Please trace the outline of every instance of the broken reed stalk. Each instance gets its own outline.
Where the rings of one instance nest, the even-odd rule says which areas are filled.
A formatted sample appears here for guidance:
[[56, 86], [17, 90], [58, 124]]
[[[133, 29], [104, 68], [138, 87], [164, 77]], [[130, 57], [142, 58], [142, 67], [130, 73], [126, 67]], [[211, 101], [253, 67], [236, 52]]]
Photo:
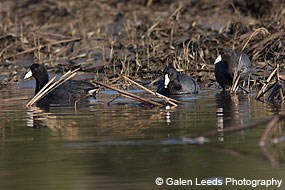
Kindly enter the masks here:
[[[275, 85], [280, 85], [280, 79], [281, 81], [279, 70], [280, 66], [278, 63], [277, 66], [276, 78], [276, 82], [277, 84]], [[284, 102], [284, 98], [282, 88], [280, 88], [279, 91], [281, 102], [282, 104]]]
[[265, 94], [268, 90], [266, 90], [270, 82], [275, 75], [276, 75], [278, 68], [276, 67], [269, 76], [266, 81], [263, 85], [264, 86], [260, 89], [255, 98], [258, 99]]
[[148, 92], [153, 95], [157, 97], [162, 99], [173, 106], [178, 106], [177, 103], [181, 103], [179, 101], [165, 96], [158, 93], [156, 93], [143, 86], [136, 82], [126, 76], [121, 76], [125, 79], [141, 88], [147, 92]]
[[[261, 28], [255, 29], [254, 30], [254, 31], [250, 36], [244, 45], [242, 49], [243, 52], [244, 50], [252, 38], [256, 36], [260, 33], [269, 34], [269, 32], [266, 28], [262, 27]], [[256, 48], [255, 46], [254, 50]]]
[[[239, 74], [235, 74], [234, 77], [232, 85], [230, 91], [232, 94], [236, 94], [236, 93], [238, 89], [239, 85], [238, 85], [240, 77], [240, 73], [238, 71], [234, 72]], [[239, 69], [239, 66], [238, 67]]]
[[180, 3], [178, 7], [168, 16], [168, 19], [170, 19], [176, 15], [180, 13], [179, 12], [183, 7], [184, 6]]
[[267, 85], [265, 90], [261, 92], [261, 93], [258, 98], [255, 99], [259, 100], [260, 98], [260, 97], [264, 96], [268, 91], [275, 87], [276, 84], [277, 86], [277, 82], [275, 82], [275, 83], [271, 85], [268, 87], [269, 84]]
[[36, 47], [30, 48], [26, 50], [22, 51], [18, 53], [17, 54], [17, 55], [21, 55], [32, 52], [36, 50], [39, 50], [46, 47], [51, 45], [55, 45], [63, 43], [67, 43], [76, 41], [80, 41], [82, 39], [80, 38], [71, 38], [73, 39], [69, 39], [61, 40], [49, 43], [44, 45], [40, 45]]
[[[231, 87], [230, 91], [232, 94], [236, 94], [237, 91], [239, 86], [238, 87], [238, 83], [240, 78], [240, 71], [239, 73], [241, 63], [242, 55], [242, 53], [241, 54], [239, 57], [238, 62], [238, 66], [234, 74], [233, 82]], [[253, 37], [257, 36], [258, 34], [262, 32], [269, 33], [266, 28], [259, 28], [255, 30], [250, 36], [243, 46], [241, 52], [242, 52], [243, 52], [246, 47]]]
[[263, 50], [264, 50], [269, 42], [273, 42], [274, 41], [279, 39], [277, 38], [282, 38], [282, 35], [283, 37], [285, 33], [284, 30], [282, 31], [277, 32], [273, 34], [270, 34], [268, 31], [264, 30], [264, 34], [268, 34], [268, 37], [265, 38], [259, 42], [254, 44], [255, 45], [252, 45], [248, 51], [251, 52], [252, 50], [252, 56], [253, 58], [257, 58], [262, 51]]
[[49, 85], [55, 80], [56, 76], [55, 76], [50, 80], [49, 81], [35, 96], [26, 104], [26, 107], [30, 107], [36, 100], [37, 98], [38, 100], [38, 98], [46, 88], [48, 88]]
[[77, 73], [76, 72], [81, 68], [78, 68], [72, 71], [69, 71], [59, 78], [56, 82], [52, 83], [55, 80], [56, 76], [55, 76], [39, 91], [26, 105], [26, 107], [30, 107], [31, 106], [42, 98], [47, 94], [49, 93], [61, 85], [65, 82], [74, 77]]
[[96, 81], [92, 82], [98, 85], [103, 86], [110, 89], [118, 92], [122, 95], [131, 99], [133, 99], [137, 101], [150, 104], [156, 106], [164, 106], [163, 104], [150, 100], [144, 98], [137, 95], [133, 94], [129, 92], [124, 91], [113, 86], [108, 85], [98, 81]]
[[230, 93], [232, 94], [236, 94], [237, 88], [238, 90], [238, 85], [240, 77], [240, 71], [239, 73], [241, 61], [242, 55], [242, 53], [241, 53], [238, 60], [238, 65], [234, 73], [234, 75], [232, 85], [230, 89]]
[[248, 91], [249, 87], [248, 89], [243, 88], [245, 87], [239, 86], [240, 89], [244, 91], [248, 94], [249, 93], [249, 89]]

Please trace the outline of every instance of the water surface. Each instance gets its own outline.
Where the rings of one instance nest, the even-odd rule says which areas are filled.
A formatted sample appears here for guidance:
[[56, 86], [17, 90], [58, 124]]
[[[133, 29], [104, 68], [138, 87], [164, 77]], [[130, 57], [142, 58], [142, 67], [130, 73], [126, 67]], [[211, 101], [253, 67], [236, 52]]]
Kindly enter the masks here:
[[[98, 95], [96, 99], [90, 99], [89, 104], [81, 105], [76, 109], [68, 107], [51, 107], [47, 110], [35, 107], [27, 109], [25, 105], [33, 93], [34, 89], [27, 87], [15, 87], [1, 90], [0, 120], [1, 147], [0, 152], [0, 189], [43, 189], [182, 189], [191, 187], [177, 186], [157, 186], [154, 180], [158, 177], [176, 179], [222, 179], [231, 177], [237, 179], [285, 179], [284, 168], [284, 143], [274, 145], [270, 142], [263, 148], [258, 146], [259, 139], [266, 125], [231, 133], [223, 133], [224, 128], [252, 123], [271, 116], [277, 112], [272, 106], [255, 100], [253, 95], [243, 95], [231, 96], [223, 94], [216, 90], [203, 91], [197, 96], [191, 96], [175, 97], [183, 102], [179, 107], [170, 109], [145, 107], [136, 102], [122, 98], [119, 98], [108, 104], [117, 95], [111, 91], [104, 92]], [[190, 189], [254, 189], [249, 186], [195, 186]], [[219, 130], [219, 134], [198, 141], [188, 138], [212, 130]], [[283, 123], [281, 123], [277, 135], [282, 136]], [[139, 95], [144, 93], [140, 91], [135, 92]], [[265, 187], [258, 187], [258, 189], [265, 189]], [[285, 188], [284, 183], [280, 189]], [[275, 185], [272, 189], [276, 189]]]

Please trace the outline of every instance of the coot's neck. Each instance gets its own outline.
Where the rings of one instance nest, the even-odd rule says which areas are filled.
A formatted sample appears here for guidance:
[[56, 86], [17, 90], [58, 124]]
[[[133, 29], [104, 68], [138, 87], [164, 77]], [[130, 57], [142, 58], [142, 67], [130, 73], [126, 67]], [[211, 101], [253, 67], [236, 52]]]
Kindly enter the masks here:
[[227, 55], [223, 58], [226, 63], [231, 67], [237, 67], [239, 60], [239, 55], [235, 52], [231, 52], [231, 53]]
[[169, 82], [169, 88], [175, 88], [176, 90], [180, 90], [181, 88], [181, 84], [179, 79], [177, 75], [177, 78], [175, 78]]
[[36, 94], [47, 84], [49, 79], [48, 74], [49, 73], [43, 73], [42, 76], [40, 76], [36, 78], [34, 79], [36, 79], [36, 83], [35, 94]]

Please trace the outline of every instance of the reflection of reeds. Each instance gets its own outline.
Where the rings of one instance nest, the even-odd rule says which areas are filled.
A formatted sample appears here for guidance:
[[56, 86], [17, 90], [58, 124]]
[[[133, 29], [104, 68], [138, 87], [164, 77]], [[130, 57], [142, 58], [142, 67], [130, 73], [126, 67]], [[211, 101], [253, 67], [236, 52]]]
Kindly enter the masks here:
[[25, 96], [20, 96], [20, 97], [6, 98], [0, 99], [0, 102], [14, 102], [19, 101], [26, 100], [29, 98]]
[[[272, 134], [277, 127], [280, 126], [280, 122], [284, 120], [285, 118], [285, 114], [283, 113], [281, 113], [281, 114], [270, 117], [271, 118], [262, 119], [256, 122], [249, 124], [233, 126], [228, 127], [223, 129], [223, 133], [226, 133], [240, 131], [246, 129], [258, 127], [263, 126], [266, 124], [266, 127], [260, 137], [259, 144], [261, 146], [265, 146], [269, 138], [269, 134]], [[209, 137], [214, 136], [219, 134], [221, 132], [218, 130], [211, 130], [198, 135], [194, 136], [194, 138], [201, 137]], [[273, 140], [275, 140], [275, 143], [278, 143], [278, 139], [277, 141], [275, 137]]]
[[274, 116], [268, 123], [265, 130], [264, 131], [260, 138], [259, 143], [260, 146], [264, 146], [266, 142], [266, 141], [268, 138], [269, 134], [272, 130], [274, 126], [276, 126], [279, 122], [281, 118], [279, 117], [281, 116]]
[[[54, 137], [55, 136], [56, 137], [60, 135], [60, 137], [65, 139], [72, 140], [79, 140], [80, 138], [79, 131], [77, 127], [78, 123], [73, 119], [77, 117], [75, 117], [72, 112], [69, 119], [65, 113], [62, 117], [60, 114], [55, 115], [50, 112], [48, 112], [38, 107], [30, 107], [27, 112], [28, 118], [27, 123], [28, 127], [38, 128], [47, 127], [52, 131]], [[81, 120], [83, 117], [86, 118], [84, 116], [80, 116]], [[90, 116], [85, 116], [88, 117]]]

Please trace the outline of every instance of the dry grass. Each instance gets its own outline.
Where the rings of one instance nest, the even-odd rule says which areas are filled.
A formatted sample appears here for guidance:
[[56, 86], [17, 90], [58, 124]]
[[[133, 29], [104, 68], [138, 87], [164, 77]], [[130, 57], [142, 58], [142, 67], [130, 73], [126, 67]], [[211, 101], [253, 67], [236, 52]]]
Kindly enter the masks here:
[[133, 1], [105, 0], [94, 1], [84, 0], [79, 3], [75, 1], [28, 1], [14, 1], [0, 2], [0, 57], [2, 71], [14, 69], [18, 72], [9, 74], [5, 83], [19, 80], [18, 75], [24, 70], [20, 63], [22, 59], [26, 59], [45, 64], [49, 68], [57, 71], [62, 67], [69, 69], [75, 69], [78, 65], [87, 72], [94, 72], [94, 79], [113, 84], [125, 80], [117, 80], [120, 74], [136, 77], [140, 80], [154, 80], [166, 65], [172, 64], [181, 71], [193, 75], [204, 87], [213, 86], [215, 79], [213, 73], [213, 63], [220, 49], [226, 47], [242, 50], [250, 56], [255, 70], [255, 83], [262, 83], [274, 68], [276, 63], [280, 63], [280, 70], [284, 69], [285, 35], [285, 9], [282, 0], [270, 4], [271, 1], [264, 0], [270, 8], [265, 12], [262, 8], [255, 10], [249, 3], [241, 4], [237, 1], [231, 2], [224, 0], [215, 2], [210, 0], [196, 1], [162, 1], [158, 0], [148, 1], [137, 0]]

